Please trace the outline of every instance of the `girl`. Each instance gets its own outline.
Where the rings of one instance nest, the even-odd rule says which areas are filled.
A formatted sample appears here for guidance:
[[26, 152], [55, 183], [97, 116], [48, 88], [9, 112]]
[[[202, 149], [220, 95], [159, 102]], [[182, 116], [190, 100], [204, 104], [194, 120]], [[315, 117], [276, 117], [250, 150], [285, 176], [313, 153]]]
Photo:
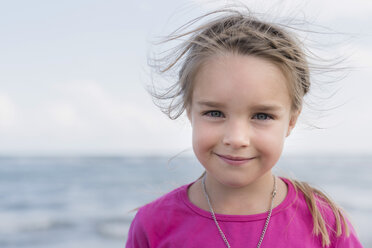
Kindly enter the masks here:
[[225, 14], [188, 33], [177, 36], [171, 36], [169, 40], [177, 39], [192, 33], [191, 37], [184, 43], [174, 61], [163, 72], [171, 70], [181, 62], [178, 81], [163, 94], [153, 94], [160, 100], [172, 100], [170, 105], [163, 109], [172, 119], [177, 119], [185, 110], [192, 127], [193, 151], [200, 162], [206, 172], [196, 181], [181, 187], [140, 208], [131, 225], [126, 247], [177, 247], [322, 247], [362, 247], [354, 230], [338, 206], [323, 193], [303, 182], [278, 177], [272, 174], [272, 169], [280, 157], [285, 139], [291, 132], [301, 111], [303, 97], [310, 89], [308, 62], [298, 40], [287, 31], [273, 24], [262, 22], [243, 12], [226, 10], [214, 12]]

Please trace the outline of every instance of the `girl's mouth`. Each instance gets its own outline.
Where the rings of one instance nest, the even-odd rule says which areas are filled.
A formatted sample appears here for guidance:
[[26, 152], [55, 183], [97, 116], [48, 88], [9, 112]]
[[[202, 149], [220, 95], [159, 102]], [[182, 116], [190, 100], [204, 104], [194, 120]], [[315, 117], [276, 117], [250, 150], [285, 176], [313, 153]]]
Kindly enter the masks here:
[[232, 165], [237, 166], [244, 164], [253, 159], [255, 158], [253, 157], [244, 157], [236, 156], [224, 155], [216, 154], [219, 158], [228, 164]]

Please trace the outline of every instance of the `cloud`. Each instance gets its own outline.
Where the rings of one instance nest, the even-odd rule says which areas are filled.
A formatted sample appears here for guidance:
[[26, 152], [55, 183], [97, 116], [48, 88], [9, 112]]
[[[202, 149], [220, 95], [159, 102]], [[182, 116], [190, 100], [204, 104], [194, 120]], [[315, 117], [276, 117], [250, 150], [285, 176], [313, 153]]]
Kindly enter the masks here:
[[55, 106], [50, 106], [49, 109], [49, 114], [52, 120], [57, 124], [63, 127], [71, 127], [76, 126], [79, 122], [79, 120], [77, 112], [73, 105], [66, 103], [62, 103], [58, 104], [53, 105]]
[[16, 106], [12, 99], [5, 93], [0, 93], [0, 129], [3, 130], [10, 127], [14, 124], [16, 117]]
[[[0, 147], [1, 152], [12, 151], [23, 151], [40, 154], [49, 153], [66, 154], [93, 153], [112, 153], [116, 154], [137, 153], [149, 153], [153, 154], [158, 152], [181, 151], [188, 146], [189, 140], [185, 133], [190, 131], [183, 126], [176, 125], [157, 110], [149, 100], [149, 105], [127, 100], [123, 94], [115, 95], [98, 82], [78, 80], [56, 84], [47, 89], [38, 89], [39, 92], [44, 91], [48, 92], [44, 99], [40, 100], [39, 104], [35, 104], [30, 108], [20, 105], [17, 111], [23, 117], [15, 120], [14, 116], [15, 108], [8, 97], [0, 96], [2, 122], [7, 123], [7, 126], [2, 125], [2, 141]], [[140, 97], [137, 101], [144, 101]]]
[[146, 109], [144, 109], [138, 104], [137, 106], [135, 102], [130, 102], [125, 99], [120, 99], [102, 87], [102, 85], [93, 81], [73, 81], [75, 82], [65, 83], [57, 86], [61, 94], [59, 101], [57, 101], [50, 106], [49, 113], [55, 113], [54, 118], [56, 120], [58, 119], [63, 122], [68, 121], [68, 122], [73, 121], [76, 127], [82, 126], [86, 127], [91, 126], [91, 127], [98, 126], [109, 128], [122, 128], [125, 130], [135, 130], [139, 128], [150, 130], [152, 126], [147, 119], [156, 117]]
[[215, 1], [205, 0], [193, 0], [193, 2], [206, 9], [213, 9], [234, 3], [243, 4], [248, 7], [253, 11], [259, 13], [267, 13], [274, 17], [295, 17], [300, 18], [304, 16], [306, 21], [309, 18], [321, 21], [327, 21], [342, 18], [353, 18], [361, 16], [369, 16], [372, 11], [372, 2], [363, 0], [349, 1], [351, 0], [329, 0], [331, 1], [315, 0], [310, 1], [304, 0], [247, 0], [233, 1], [219, 0]]
[[[370, 72], [372, 68], [372, 59], [371, 61], [372, 55], [372, 47], [370, 46], [358, 46], [357, 48], [356, 46], [351, 57], [353, 64], [358, 68], [364, 69], [368, 69]], [[372, 43], [372, 38], [371, 41]]]

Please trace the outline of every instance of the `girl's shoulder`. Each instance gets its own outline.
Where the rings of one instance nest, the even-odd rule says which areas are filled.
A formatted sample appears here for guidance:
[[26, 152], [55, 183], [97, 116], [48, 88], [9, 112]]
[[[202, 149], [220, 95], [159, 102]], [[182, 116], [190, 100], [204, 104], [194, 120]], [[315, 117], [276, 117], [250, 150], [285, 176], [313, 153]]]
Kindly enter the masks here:
[[128, 237], [126, 247], [140, 248], [150, 247], [150, 243], [154, 246], [170, 233], [173, 228], [176, 224], [178, 219], [185, 215], [186, 211], [181, 199], [187, 190], [188, 184], [179, 187], [143, 206], [139, 208], [132, 222], [128, 233]]
[[289, 187], [293, 187], [295, 195], [294, 199], [292, 203], [296, 213], [299, 217], [307, 222], [312, 224], [313, 229], [312, 232], [318, 236], [321, 243], [326, 244], [330, 247], [362, 247], [355, 230], [353, 227], [346, 214], [337, 203], [332, 200], [326, 193], [309, 185], [308, 183], [284, 178], [281, 179], [286, 182]]
[[142, 220], [146, 223], [149, 223], [149, 220], [151, 220], [151, 223], [157, 223], [157, 220], [163, 220], [167, 218], [171, 218], [175, 213], [173, 212], [181, 211], [185, 207], [182, 200], [183, 196], [187, 190], [187, 189], [192, 183], [177, 187], [179, 188], [174, 189], [167, 193], [144, 205], [138, 208], [138, 212], [136, 214], [135, 218], [140, 221]]

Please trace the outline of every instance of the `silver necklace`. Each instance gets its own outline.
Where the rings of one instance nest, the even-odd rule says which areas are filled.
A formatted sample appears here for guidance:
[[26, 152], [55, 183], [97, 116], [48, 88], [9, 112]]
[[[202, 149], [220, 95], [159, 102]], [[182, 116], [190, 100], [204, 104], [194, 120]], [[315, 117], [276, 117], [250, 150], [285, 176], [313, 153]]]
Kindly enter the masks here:
[[[219, 231], [219, 232], [227, 247], [230, 248], [230, 245], [226, 237], [223, 232], [218, 223], [208, 195], [206, 189], [205, 182], [206, 174], [202, 179], [203, 192], [206, 199], [208, 203], [211, 215]], [[259, 248], [260, 247], [266, 232], [271, 216], [273, 207], [273, 201], [276, 195], [277, 186], [276, 182], [276, 178], [274, 175], [274, 187], [272, 193], [271, 201], [270, 206], [264, 227], [259, 241], [257, 245], [257, 248]]]

